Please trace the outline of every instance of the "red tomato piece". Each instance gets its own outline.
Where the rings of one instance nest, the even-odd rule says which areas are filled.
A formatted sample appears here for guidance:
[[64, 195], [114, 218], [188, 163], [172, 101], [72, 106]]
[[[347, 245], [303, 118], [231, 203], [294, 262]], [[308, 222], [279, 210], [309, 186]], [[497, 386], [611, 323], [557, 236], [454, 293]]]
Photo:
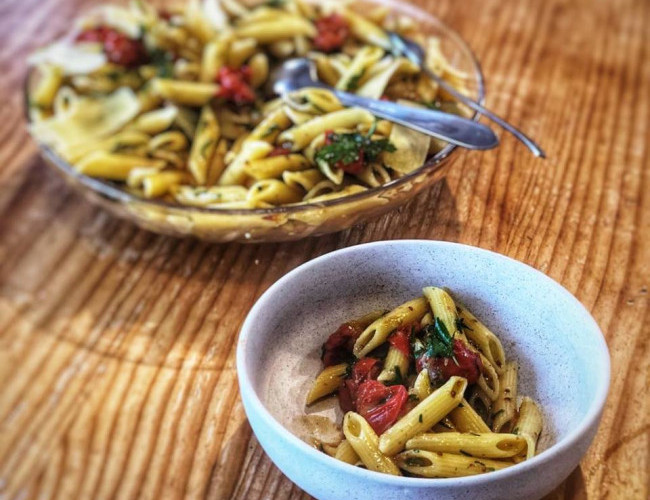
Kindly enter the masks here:
[[323, 344], [322, 351], [322, 360], [325, 367], [340, 363], [351, 356], [353, 347], [356, 340], [363, 331], [363, 326], [353, 321], [351, 322], [343, 323], [335, 332], [331, 334], [327, 341]]
[[396, 385], [388, 387], [377, 381], [373, 380], [367, 380], [360, 385], [358, 389], [357, 404], [357, 412], [366, 419], [375, 432], [380, 435], [395, 423], [408, 399], [408, 393], [406, 389], [403, 385]]
[[410, 324], [409, 325], [405, 325], [399, 328], [389, 336], [388, 340], [389, 344], [400, 351], [409, 359], [411, 354], [410, 337], [413, 331], [414, 326]]
[[341, 384], [339, 390], [339, 403], [343, 411], [354, 411], [357, 406], [357, 399], [359, 386], [364, 382], [368, 380], [373, 380], [377, 378], [381, 370], [378, 360], [374, 358], [362, 358], [355, 363], [352, 368], [350, 374]]
[[317, 34], [314, 40], [314, 44], [317, 49], [327, 53], [341, 48], [349, 35], [349, 27], [347, 21], [341, 16], [337, 14], [332, 15], [321, 18], [316, 21]]
[[148, 58], [145, 48], [141, 41], [129, 38], [124, 34], [114, 29], [102, 26], [84, 31], [77, 36], [76, 40], [80, 42], [95, 42], [103, 44], [103, 49], [109, 61], [116, 64], [128, 67], [136, 66], [145, 63]]
[[255, 94], [250, 85], [252, 77], [252, 70], [247, 66], [236, 68], [224, 66], [219, 70], [216, 81], [221, 85], [216, 97], [222, 97], [233, 102], [238, 105], [249, 104], [255, 102]]
[[[342, 170], [347, 173], [354, 174], [358, 174], [362, 172], [365, 163], [364, 152], [362, 148], [359, 148], [358, 154], [356, 160], [350, 163], [344, 163], [343, 161], [339, 161], [334, 164], [334, 167]], [[324, 145], [330, 145], [336, 142], [335, 139], [336, 135], [334, 131], [329, 130], [325, 132], [325, 138]]]
[[428, 369], [430, 378], [433, 380], [438, 379], [444, 382], [452, 376], [458, 376], [466, 378], [469, 384], [474, 384], [480, 376], [483, 368], [481, 360], [479, 355], [468, 348], [462, 341], [455, 339], [453, 342], [453, 350], [456, 361], [450, 357], [432, 358], [425, 354], [416, 360], [416, 368], [419, 372], [424, 368]]
[[278, 156], [287, 155], [291, 153], [291, 149], [285, 148], [281, 146], [276, 146], [267, 156], [267, 157], [271, 157]]

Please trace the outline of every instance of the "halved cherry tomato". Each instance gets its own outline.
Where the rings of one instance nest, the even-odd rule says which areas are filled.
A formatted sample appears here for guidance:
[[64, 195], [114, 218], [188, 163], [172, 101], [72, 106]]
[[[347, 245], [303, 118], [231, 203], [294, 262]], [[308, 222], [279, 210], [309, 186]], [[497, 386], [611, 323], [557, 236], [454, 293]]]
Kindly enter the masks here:
[[349, 34], [349, 27], [347, 21], [341, 16], [337, 14], [332, 15], [320, 18], [315, 23], [317, 31], [318, 32], [314, 40], [314, 44], [317, 49], [326, 52], [331, 52], [342, 47]]
[[414, 327], [411, 323], [403, 326], [399, 328], [389, 336], [388, 340], [389, 344], [403, 353], [405, 357], [410, 358], [411, 352], [410, 341], [410, 337], [413, 331]]
[[353, 365], [349, 376], [341, 382], [339, 389], [339, 403], [343, 411], [352, 411], [356, 410], [357, 402], [358, 389], [361, 384], [368, 380], [373, 380], [377, 378], [381, 370], [378, 359], [368, 357], [360, 359]]
[[380, 382], [373, 380], [368, 380], [359, 385], [357, 396], [357, 412], [366, 419], [375, 432], [380, 435], [393, 425], [398, 418], [408, 398], [408, 393], [406, 389], [403, 385], [396, 385], [387, 387]]
[[460, 376], [466, 378], [469, 384], [475, 384], [481, 374], [483, 366], [479, 355], [468, 348], [463, 342], [458, 339], [454, 339], [453, 344], [453, 350], [456, 361], [449, 357], [431, 358], [426, 354], [419, 357], [416, 361], [416, 368], [418, 372], [427, 367], [430, 378], [434, 381], [444, 382], [452, 376]]
[[116, 64], [128, 67], [132, 67], [146, 62], [148, 58], [145, 48], [141, 41], [130, 38], [124, 34], [114, 29], [101, 26], [81, 32], [75, 40], [82, 42], [97, 42], [103, 44], [103, 49], [109, 61]]
[[243, 66], [239, 68], [224, 66], [219, 71], [216, 80], [220, 85], [219, 91], [217, 93], [217, 97], [222, 97], [233, 102], [238, 105], [254, 103], [255, 99], [255, 94], [250, 85], [252, 77], [252, 72], [249, 66]]
[[333, 333], [323, 345], [322, 350], [322, 360], [325, 367], [340, 363], [351, 357], [354, 344], [356, 340], [363, 331], [363, 326], [356, 322], [352, 321], [343, 324]]

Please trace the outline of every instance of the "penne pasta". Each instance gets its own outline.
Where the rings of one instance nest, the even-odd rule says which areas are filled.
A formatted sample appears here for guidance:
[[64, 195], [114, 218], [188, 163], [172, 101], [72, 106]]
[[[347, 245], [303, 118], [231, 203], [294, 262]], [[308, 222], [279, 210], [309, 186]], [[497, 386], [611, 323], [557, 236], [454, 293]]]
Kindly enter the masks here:
[[524, 397], [519, 409], [519, 417], [513, 430], [513, 433], [523, 437], [527, 441], [526, 459], [530, 459], [535, 455], [536, 451], [537, 442], [541, 433], [543, 425], [543, 418], [540, 410], [536, 403], [529, 397]]
[[519, 454], [526, 449], [527, 444], [524, 438], [510, 434], [484, 433], [485, 434], [453, 432], [448, 432], [442, 434], [426, 433], [420, 434], [410, 439], [406, 444], [406, 449], [417, 449], [435, 452], [452, 453], [481, 458], [509, 458]]
[[458, 377], [451, 377], [449, 381], [422, 401], [398, 421], [380, 437], [379, 448], [385, 455], [392, 456], [402, 450], [409, 439], [429, 429], [443, 418], [454, 408], [458, 405], [463, 396], [467, 383], [465, 379]]
[[450, 412], [449, 416], [453, 424], [460, 432], [477, 433], [481, 434], [490, 432], [490, 428], [480, 416], [468, 402], [464, 398], [457, 408], [456, 408]]
[[377, 436], [365, 419], [356, 413], [352, 412], [347, 412], [344, 418], [343, 425], [343, 432], [347, 440], [365, 466], [370, 470], [381, 472], [393, 475], [401, 475], [398, 469], [391, 459], [382, 453], [378, 447], [378, 440]]
[[319, 374], [307, 396], [306, 404], [309, 405], [321, 398], [330, 394], [337, 390], [340, 384], [342, 379], [348, 371], [349, 365], [345, 363], [334, 365], [326, 368]]
[[394, 458], [400, 468], [408, 472], [422, 477], [439, 478], [459, 477], [471, 475], [475, 475], [502, 469], [514, 464], [509, 462], [488, 459], [469, 457], [447, 453], [443, 453], [412, 449], [403, 452]]
[[517, 363], [513, 362], [507, 362], [504, 371], [500, 378], [500, 390], [497, 398], [492, 407], [492, 428], [495, 432], [506, 431], [512, 428], [512, 425], [515, 418], [517, 397], [517, 389], [518, 367]]

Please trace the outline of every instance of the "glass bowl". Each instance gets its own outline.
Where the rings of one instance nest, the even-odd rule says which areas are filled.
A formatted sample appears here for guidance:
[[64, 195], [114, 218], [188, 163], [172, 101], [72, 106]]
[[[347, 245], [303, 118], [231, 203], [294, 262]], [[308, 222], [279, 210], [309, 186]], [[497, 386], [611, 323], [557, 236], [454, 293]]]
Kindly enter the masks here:
[[[445, 168], [459, 153], [454, 145], [448, 145], [417, 169], [384, 185], [351, 195], [321, 202], [261, 209], [226, 209], [185, 206], [165, 201], [143, 198], [128, 192], [115, 183], [80, 174], [51, 148], [39, 142], [41, 153], [47, 163], [63, 176], [67, 184], [114, 215], [131, 221], [142, 228], [158, 233], [180, 237], [191, 236], [207, 241], [220, 242], [238, 241], [245, 242], [267, 242], [293, 240], [340, 231], [378, 216], [405, 203], [421, 191], [444, 177]], [[459, 35], [432, 15], [412, 5], [391, 0], [367, 0], [354, 3], [354, 8], [385, 6], [395, 13], [406, 15], [416, 20], [424, 33], [438, 37], [444, 54], [451, 65], [469, 75], [466, 84], [470, 97], [482, 103], [484, 96], [483, 76], [479, 64], [471, 50]], [[25, 108], [27, 111], [27, 95], [34, 79], [34, 71], [27, 76], [25, 91]], [[478, 120], [479, 116], [475, 113], [471, 119]]]

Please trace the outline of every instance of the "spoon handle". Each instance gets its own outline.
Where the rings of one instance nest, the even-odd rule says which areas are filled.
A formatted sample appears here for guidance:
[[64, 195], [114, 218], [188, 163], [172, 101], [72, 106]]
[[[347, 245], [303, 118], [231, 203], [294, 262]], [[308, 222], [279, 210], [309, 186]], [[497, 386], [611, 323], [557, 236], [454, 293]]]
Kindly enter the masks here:
[[366, 109], [376, 116], [448, 142], [470, 149], [477, 149], [481, 150], [494, 148], [499, 144], [499, 140], [490, 128], [477, 122], [451, 114], [433, 110], [406, 106], [388, 101], [372, 99], [336, 90], [335, 93], [341, 103], [347, 106], [355, 106]]

